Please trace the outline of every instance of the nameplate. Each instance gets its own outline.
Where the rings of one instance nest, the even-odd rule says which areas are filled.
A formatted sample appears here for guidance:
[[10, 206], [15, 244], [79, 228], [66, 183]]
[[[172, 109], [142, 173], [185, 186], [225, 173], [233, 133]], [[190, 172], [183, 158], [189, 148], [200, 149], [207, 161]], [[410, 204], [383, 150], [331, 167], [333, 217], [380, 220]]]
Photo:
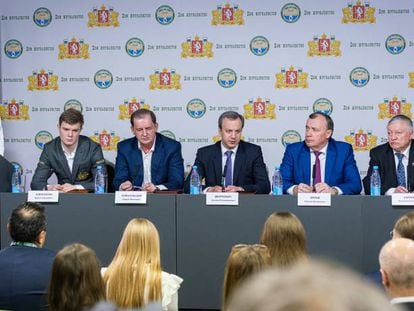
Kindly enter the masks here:
[[30, 202], [34, 202], [51, 203], [57, 203], [59, 200], [59, 191], [28, 191], [28, 199], [26, 199]]
[[239, 205], [239, 193], [235, 192], [207, 192], [206, 195], [206, 205], [230, 205], [235, 206]]
[[331, 194], [329, 193], [300, 193], [298, 194], [298, 198], [297, 205], [300, 206], [331, 206]]
[[414, 206], [414, 193], [393, 193], [392, 196], [392, 205], [395, 206]]
[[147, 202], [147, 192], [145, 191], [116, 191], [115, 194], [115, 204], [146, 204]]

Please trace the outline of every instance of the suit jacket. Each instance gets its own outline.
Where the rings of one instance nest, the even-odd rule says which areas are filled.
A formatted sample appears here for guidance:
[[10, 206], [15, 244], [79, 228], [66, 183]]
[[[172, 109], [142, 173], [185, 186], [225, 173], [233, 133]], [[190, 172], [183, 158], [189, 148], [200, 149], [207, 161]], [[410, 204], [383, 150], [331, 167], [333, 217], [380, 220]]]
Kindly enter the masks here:
[[0, 192], [11, 192], [11, 179], [13, 171], [13, 167], [11, 163], [2, 156], [0, 154]]
[[401, 307], [404, 309], [402, 310], [410, 311], [414, 311], [414, 301], [410, 301], [412, 302], [402, 302], [393, 304], [394, 306]]
[[[184, 169], [180, 143], [158, 133], [156, 135], [155, 148], [152, 155], [151, 166], [151, 180], [154, 185], [163, 185], [169, 189], [182, 189], [184, 178]], [[144, 178], [142, 152], [138, 148], [138, 141], [136, 136], [118, 143], [116, 163], [115, 166], [114, 189], [118, 191], [120, 184], [128, 180], [132, 182], [134, 186], [141, 186]]]
[[10, 310], [25, 311], [47, 310], [45, 295], [47, 291], [53, 260], [55, 256], [55, 252], [46, 249], [23, 246], [10, 246], [0, 251], [0, 274], [1, 278], [0, 287], [0, 309]]
[[[350, 144], [343, 142], [338, 142], [331, 138], [328, 143], [325, 167], [325, 174], [324, 181], [331, 187], [335, 186], [341, 189], [344, 194], [359, 194], [361, 191], [361, 181], [358, 169], [355, 162], [353, 150]], [[311, 163], [310, 150], [306, 145], [304, 141], [287, 145], [283, 158], [281, 166], [281, 170], [283, 181], [283, 186], [284, 194], [292, 186], [302, 183], [309, 184], [311, 179], [310, 173], [311, 171]]]
[[[254, 192], [258, 194], [268, 194], [270, 191], [270, 185], [269, 180], [260, 146], [248, 142], [240, 141], [237, 151], [234, 163], [233, 176], [233, 184], [241, 187], [250, 192]], [[205, 181], [205, 187], [210, 187], [222, 184], [223, 167], [222, 163], [221, 140], [215, 144], [200, 148], [197, 153], [194, 165], [197, 165], [200, 178]], [[184, 192], [189, 193], [191, 173], [191, 171], [185, 182]]]
[[92, 190], [94, 189], [94, 181], [97, 165], [102, 164], [105, 175], [106, 173], [105, 163], [101, 147], [86, 136], [81, 136], [80, 135], [71, 173], [64, 153], [61, 144], [61, 139], [58, 137], [47, 143], [44, 147], [41, 155], [31, 183], [31, 188], [34, 190], [42, 190], [46, 188], [49, 177], [54, 173], [56, 174], [59, 184], [69, 183], [76, 185], [82, 185], [85, 189]]
[[[388, 189], [397, 187], [398, 185], [395, 161], [393, 149], [389, 145], [387, 142], [370, 150], [370, 157], [369, 168], [367, 174], [363, 179], [365, 194], [370, 194], [370, 178], [373, 170], [373, 166], [378, 166], [381, 180], [381, 194], [383, 195]], [[408, 185], [410, 185], [410, 191], [414, 190], [414, 176], [413, 172], [414, 168], [414, 140], [411, 141], [411, 146], [409, 151], [409, 155], [407, 171], [407, 177]]]

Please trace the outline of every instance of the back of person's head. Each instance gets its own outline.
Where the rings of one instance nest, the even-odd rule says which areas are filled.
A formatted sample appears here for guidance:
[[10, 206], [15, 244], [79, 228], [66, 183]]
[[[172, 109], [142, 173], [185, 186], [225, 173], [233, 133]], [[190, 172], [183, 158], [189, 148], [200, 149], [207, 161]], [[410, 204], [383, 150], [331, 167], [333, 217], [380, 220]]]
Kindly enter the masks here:
[[42, 246], [46, 232], [46, 219], [44, 211], [44, 207], [37, 203], [27, 202], [21, 204], [13, 210], [8, 223], [8, 229], [11, 237], [14, 242], [25, 242], [34, 243]]
[[223, 310], [225, 310], [230, 294], [245, 280], [257, 272], [262, 270], [270, 265], [271, 261], [269, 252], [266, 246], [261, 244], [250, 245], [242, 244], [233, 246], [227, 261], [224, 278], [223, 287]]
[[79, 123], [81, 128], [83, 127], [84, 123], [84, 118], [81, 112], [78, 110], [74, 108], [69, 108], [62, 113], [59, 118], [59, 127], [64, 122], [71, 125], [74, 125]]
[[414, 241], [406, 238], [397, 238], [387, 242], [382, 248], [379, 255], [380, 270], [383, 284], [387, 292], [391, 297], [414, 296]]
[[400, 238], [407, 238], [413, 240], [414, 240], [414, 212], [410, 212], [406, 214], [405, 214], [399, 218], [396, 222], [394, 226], [393, 235], [393, 237]]
[[54, 311], [79, 311], [86, 307], [91, 307], [100, 301], [105, 299], [105, 293], [103, 281], [100, 272], [100, 264], [93, 250], [81, 244], [72, 244], [65, 247], [57, 253], [53, 263], [51, 277], [48, 294], [49, 310]]
[[289, 268], [267, 270], [258, 274], [241, 286], [232, 296], [226, 311], [300, 311], [304, 310], [311, 311], [350, 311], [373, 310], [382, 311], [399, 309], [392, 307], [382, 292], [377, 288], [351, 270], [329, 263], [311, 262], [296, 265]]
[[269, 249], [270, 254], [272, 258], [272, 264], [276, 266], [288, 266], [294, 264], [307, 258], [306, 241], [306, 235], [305, 230], [301, 222], [294, 214], [287, 212], [276, 212], [268, 217], [264, 225], [261, 237], [261, 243], [267, 246]]
[[142, 218], [135, 218], [130, 221], [126, 227], [115, 255], [104, 275], [104, 279], [106, 286], [108, 299], [117, 304], [118, 307], [125, 308], [133, 308], [145, 306], [145, 301], [159, 301], [161, 298], [161, 275], [159, 234], [153, 223], [146, 219]]

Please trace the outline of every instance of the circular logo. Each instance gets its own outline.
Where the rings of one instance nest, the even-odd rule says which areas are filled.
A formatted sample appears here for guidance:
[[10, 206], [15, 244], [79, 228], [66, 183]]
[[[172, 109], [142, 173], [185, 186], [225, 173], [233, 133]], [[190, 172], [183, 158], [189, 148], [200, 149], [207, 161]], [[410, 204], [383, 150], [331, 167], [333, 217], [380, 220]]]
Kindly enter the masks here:
[[203, 117], [206, 111], [206, 106], [204, 102], [201, 99], [195, 98], [191, 100], [190, 100], [187, 105], [187, 114], [191, 117], [197, 119]]
[[361, 67], [355, 67], [351, 72], [349, 77], [352, 84], [357, 87], [363, 87], [367, 85], [369, 81], [370, 77], [369, 73], [365, 68]]
[[156, 10], [155, 17], [159, 24], [160, 23], [162, 25], [167, 25], [173, 22], [175, 15], [174, 11], [171, 7], [166, 5], [162, 5]]
[[388, 36], [385, 42], [385, 46], [388, 52], [395, 55], [403, 52], [406, 46], [406, 44], [405, 40], [401, 35], [397, 34], [393, 34], [389, 36]]
[[261, 36], [257, 36], [253, 38], [250, 43], [250, 50], [254, 55], [258, 56], [262, 56], [266, 54], [269, 50], [269, 42], [266, 37]]
[[159, 133], [163, 135], [174, 140], [176, 140], [176, 138], [173, 132], [172, 132], [168, 130], [159, 131], [161, 132]]
[[221, 70], [220, 71], [217, 76], [217, 80], [220, 86], [221, 86], [224, 88], [230, 88], [234, 86], [236, 84], [237, 80], [237, 76], [235, 71], [229, 68], [225, 68]]
[[41, 131], [37, 133], [35, 137], [35, 143], [38, 148], [42, 150], [43, 150], [45, 144], [49, 142], [53, 139], [53, 137], [51, 133], [47, 131]]
[[64, 105], [64, 111], [69, 110], [67, 109], [73, 108], [81, 112], [83, 111], [82, 103], [75, 99], [69, 99]]
[[289, 130], [282, 134], [282, 143], [284, 147], [285, 147], [290, 144], [294, 143], [299, 142], [302, 140], [300, 135], [297, 131], [293, 130]]
[[45, 27], [49, 25], [51, 23], [52, 19], [52, 13], [46, 8], [41, 7], [41, 8], [36, 9], [34, 13], [33, 14], [33, 20], [36, 25], [40, 27]]
[[111, 72], [107, 70], [103, 69], [101, 69], [95, 73], [94, 80], [95, 84], [98, 88], [105, 89], [109, 88], [112, 85], [113, 79]]
[[125, 49], [128, 55], [132, 57], [138, 57], [142, 55], [145, 49], [145, 46], [142, 40], [138, 38], [132, 38], [128, 40], [125, 45]]
[[18, 41], [13, 39], [6, 42], [4, 47], [4, 51], [7, 57], [12, 58], [10, 59], [15, 59], [21, 56], [23, 52], [23, 47], [21, 43]]
[[281, 10], [281, 16], [284, 21], [288, 23], [294, 23], [298, 21], [301, 15], [301, 11], [298, 5], [297, 5], [293, 3], [288, 3], [283, 6]]
[[313, 105], [313, 112], [321, 112], [327, 115], [331, 115], [332, 111], [333, 111], [333, 107], [332, 103], [329, 99], [325, 98], [320, 98], [316, 100]]

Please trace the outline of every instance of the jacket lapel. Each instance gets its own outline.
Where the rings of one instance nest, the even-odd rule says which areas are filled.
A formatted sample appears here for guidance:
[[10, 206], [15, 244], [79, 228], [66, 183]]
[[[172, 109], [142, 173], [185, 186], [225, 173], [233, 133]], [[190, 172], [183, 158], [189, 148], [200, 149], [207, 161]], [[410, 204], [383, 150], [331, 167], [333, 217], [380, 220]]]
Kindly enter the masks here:
[[325, 164], [325, 175], [324, 180], [328, 185], [335, 184], [333, 181], [334, 176], [332, 174], [336, 161], [337, 157], [337, 150], [335, 142], [333, 139], [329, 139], [328, 145]]
[[[70, 177], [71, 181], [72, 185], [73, 184], [75, 180], [73, 177], [73, 176], [77, 176], [72, 174], [69, 167], [68, 162], [64, 153], [61, 140], [60, 141], [60, 137], [56, 142], [58, 145], [56, 149], [57, 151], [57, 159], [59, 164], [60, 162], [62, 166], [66, 176]], [[75, 154], [74, 164], [75, 164], [76, 156]], [[73, 169], [75, 168], [74, 165], [72, 171], [74, 171]]]
[[130, 168], [132, 172], [132, 181], [134, 186], [141, 186], [143, 181], [143, 165], [142, 152], [138, 147], [138, 141], [136, 138], [130, 143], [132, 143], [131, 148], [131, 155], [130, 155], [132, 160], [131, 163], [132, 167]]
[[151, 180], [153, 184], [158, 184], [159, 177], [158, 174], [160, 171], [160, 165], [164, 162], [162, 158], [166, 153], [165, 153], [164, 149], [164, 145], [161, 138], [157, 134], [156, 139], [155, 147], [151, 160]]
[[311, 162], [310, 157], [310, 150], [306, 145], [304, 141], [302, 147], [304, 152], [300, 152], [300, 163], [296, 163], [300, 166], [302, 166], [302, 174], [303, 174], [299, 180], [303, 180], [304, 183], [312, 185], [313, 181], [312, 182], [310, 174], [311, 170], [310, 163]]
[[223, 175], [222, 168], [222, 159], [221, 146], [221, 142], [220, 140], [217, 144], [216, 142], [216, 147], [214, 152], [213, 159], [212, 163], [213, 163], [215, 175], [215, 184], [217, 185], [221, 185], [222, 183], [222, 173]]
[[233, 175], [233, 185], [239, 185], [244, 183], [239, 180], [241, 178], [240, 174], [241, 174], [243, 164], [246, 163], [246, 154], [243, 141], [240, 141], [239, 145], [238, 146], [236, 157], [234, 162]]

